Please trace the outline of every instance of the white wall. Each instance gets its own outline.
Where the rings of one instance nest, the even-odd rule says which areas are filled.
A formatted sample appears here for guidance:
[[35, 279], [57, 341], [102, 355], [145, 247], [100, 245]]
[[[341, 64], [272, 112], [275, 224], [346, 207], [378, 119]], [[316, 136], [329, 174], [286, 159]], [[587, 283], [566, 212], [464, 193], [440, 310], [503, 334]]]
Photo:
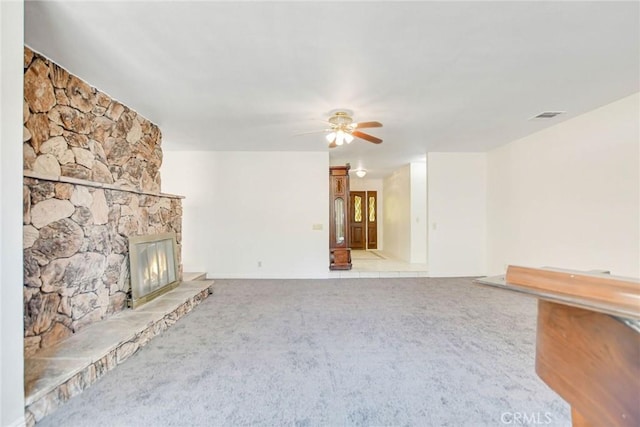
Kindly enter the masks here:
[[427, 177], [426, 162], [414, 162], [410, 164], [411, 184], [410, 192], [411, 202], [410, 218], [411, 224], [411, 263], [427, 263]]
[[550, 266], [582, 270], [607, 269], [618, 275], [639, 277], [640, 273], [640, 172], [639, 95], [636, 94], [488, 152], [488, 231], [489, 274], [499, 274], [508, 263], [535, 267]]
[[16, 426], [24, 424], [23, 349], [23, 316], [22, 227], [22, 129], [23, 79], [23, 1], [0, 1], [0, 45], [1, 49], [0, 96], [0, 182], [0, 199], [2, 204], [0, 211], [0, 426]]
[[411, 208], [411, 169], [410, 165], [406, 165], [385, 178], [383, 182], [384, 202], [382, 205], [384, 218], [383, 223], [385, 243], [384, 249], [385, 253], [393, 257], [406, 262], [411, 262], [411, 220], [410, 216]]
[[428, 255], [429, 275], [433, 277], [474, 276], [486, 275], [486, 155], [482, 153], [427, 153], [428, 216], [429, 220], [428, 242]]
[[350, 190], [357, 191], [376, 191], [377, 201], [378, 206], [377, 207], [377, 250], [384, 250], [384, 211], [383, 207], [384, 203], [383, 179], [358, 178], [354, 173], [350, 173]]
[[[329, 160], [327, 152], [191, 152], [165, 151], [162, 169], [162, 191], [187, 196], [183, 203], [183, 260], [185, 271], [206, 272], [212, 278], [283, 278], [328, 277], [329, 255], [328, 241], [329, 199]], [[323, 230], [312, 230], [314, 224], [320, 224]]]
[[426, 164], [422, 162], [415, 162], [402, 167], [384, 179], [383, 188], [385, 196], [383, 206], [384, 217], [383, 224], [385, 239], [384, 252], [390, 256], [409, 263], [427, 263], [427, 240], [426, 175]]

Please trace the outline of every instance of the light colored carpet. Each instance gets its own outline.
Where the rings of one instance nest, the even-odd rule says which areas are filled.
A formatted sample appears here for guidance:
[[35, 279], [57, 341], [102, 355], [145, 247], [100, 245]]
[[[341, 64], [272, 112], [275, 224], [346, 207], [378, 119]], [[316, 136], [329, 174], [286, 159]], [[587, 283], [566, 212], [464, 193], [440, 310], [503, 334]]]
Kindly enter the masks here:
[[569, 407], [534, 374], [536, 300], [522, 296], [473, 284], [470, 279], [386, 279], [286, 280], [218, 280], [214, 286], [214, 294], [163, 334], [79, 396], [42, 421], [41, 426], [467, 426], [514, 425], [514, 415], [518, 415], [519, 425], [570, 426]]

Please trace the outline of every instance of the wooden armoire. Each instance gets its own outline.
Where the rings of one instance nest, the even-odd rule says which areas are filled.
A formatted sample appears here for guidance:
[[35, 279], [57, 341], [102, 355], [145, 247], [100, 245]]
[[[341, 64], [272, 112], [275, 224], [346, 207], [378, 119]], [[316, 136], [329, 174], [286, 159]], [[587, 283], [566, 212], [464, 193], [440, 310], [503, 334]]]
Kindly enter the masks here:
[[348, 204], [349, 202], [349, 174], [350, 164], [343, 166], [330, 167], [329, 179], [330, 189], [330, 219], [329, 226], [330, 270], [349, 270], [352, 268], [349, 244]]

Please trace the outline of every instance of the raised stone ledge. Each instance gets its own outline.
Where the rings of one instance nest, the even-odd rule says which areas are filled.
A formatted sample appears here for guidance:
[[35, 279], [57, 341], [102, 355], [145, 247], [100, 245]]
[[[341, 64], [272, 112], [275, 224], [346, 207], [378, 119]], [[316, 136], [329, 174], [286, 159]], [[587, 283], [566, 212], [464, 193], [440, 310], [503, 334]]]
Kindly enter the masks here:
[[152, 339], [174, 324], [179, 319], [189, 312], [212, 293], [213, 280], [203, 280], [204, 273], [184, 273], [195, 280], [182, 282], [180, 286], [137, 309], [124, 311], [106, 320], [93, 324], [52, 348], [44, 349], [34, 356], [25, 359], [25, 413], [26, 425], [30, 427], [55, 410], [65, 402], [93, 384], [107, 372], [126, 360]]
[[184, 199], [185, 196], [163, 193], [151, 192], [138, 190], [130, 187], [118, 185], [85, 180], [71, 177], [50, 175], [40, 173], [26, 170], [23, 170], [23, 177], [54, 182], [66, 183], [85, 186], [89, 187], [107, 189], [127, 192], [135, 194], [154, 196], [177, 199]]

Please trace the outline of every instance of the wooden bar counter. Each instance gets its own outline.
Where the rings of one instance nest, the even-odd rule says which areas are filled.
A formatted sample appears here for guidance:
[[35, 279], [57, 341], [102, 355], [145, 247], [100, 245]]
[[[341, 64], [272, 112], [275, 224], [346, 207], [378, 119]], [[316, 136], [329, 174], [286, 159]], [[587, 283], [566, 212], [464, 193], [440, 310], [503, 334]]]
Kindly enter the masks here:
[[478, 283], [530, 295], [538, 298], [537, 340], [536, 347], [536, 372], [541, 379], [571, 405], [573, 426], [587, 427], [614, 426], [640, 426], [640, 280], [612, 276], [605, 273], [583, 272], [547, 268], [537, 269], [509, 265], [506, 275], [478, 279]]

